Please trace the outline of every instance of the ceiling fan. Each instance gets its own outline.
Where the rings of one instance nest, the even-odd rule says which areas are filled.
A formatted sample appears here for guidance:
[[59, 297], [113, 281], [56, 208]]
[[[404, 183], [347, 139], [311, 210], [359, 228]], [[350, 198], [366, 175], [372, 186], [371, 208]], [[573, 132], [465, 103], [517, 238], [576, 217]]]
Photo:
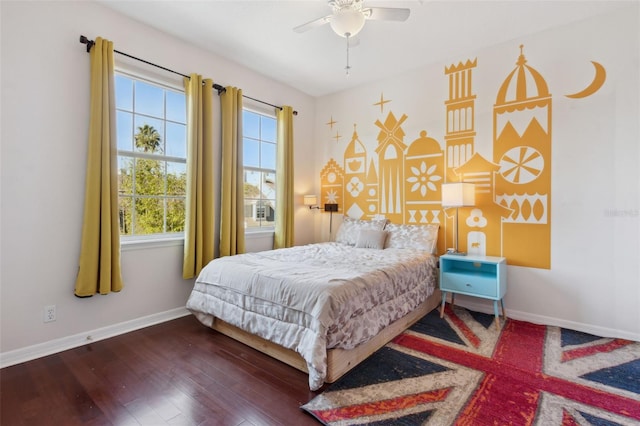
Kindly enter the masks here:
[[296, 32], [301, 33], [323, 25], [329, 23], [334, 32], [340, 36], [348, 38], [353, 37], [363, 28], [366, 20], [406, 21], [411, 13], [409, 8], [363, 7], [364, 0], [328, 0], [328, 4], [333, 10], [333, 14], [322, 17], [296, 27], [292, 30]]
[[406, 21], [410, 14], [410, 9], [406, 8], [363, 7], [364, 0], [328, 0], [329, 6], [333, 9], [333, 13], [298, 26], [293, 28], [294, 32], [302, 33], [329, 23], [334, 32], [340, 36], [347, 38], [347, 57], [345, 70], [348, 76], [350, 68], [349, 60], [349, 53], [350, 41], [363, 27], [366, 20]]

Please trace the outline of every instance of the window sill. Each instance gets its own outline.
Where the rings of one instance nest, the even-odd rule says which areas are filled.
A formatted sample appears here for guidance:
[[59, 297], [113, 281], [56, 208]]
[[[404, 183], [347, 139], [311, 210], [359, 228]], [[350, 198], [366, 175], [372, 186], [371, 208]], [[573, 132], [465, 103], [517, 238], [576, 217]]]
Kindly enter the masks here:
[[[184, 239], [183, 235], [178, 237], [169, 237], [132, 239], [126, 240], [121, 239], [120, 246], [121, 244], [121, 251], [128, 251], [175, 246], [184, 246]], [[245, 231], [245, 239], [249, 240], [256, 239], [269, 238], [274, 236], [275, 232], [272, 228], [265, 230], [257, 230]]]
[[178, 237], [171, 237], [153, 238], [141, 239], [121, 240], [121, 251], [128, 251], [145, 249], [166, 247], [175, 246], [184, 246], [184, 239], [183, 235]]
[[276, 232], [272, 229], [268, 229], [264, 230], [245, 230], [245, 239], [254, 239], [272, 237], [275, 233]]

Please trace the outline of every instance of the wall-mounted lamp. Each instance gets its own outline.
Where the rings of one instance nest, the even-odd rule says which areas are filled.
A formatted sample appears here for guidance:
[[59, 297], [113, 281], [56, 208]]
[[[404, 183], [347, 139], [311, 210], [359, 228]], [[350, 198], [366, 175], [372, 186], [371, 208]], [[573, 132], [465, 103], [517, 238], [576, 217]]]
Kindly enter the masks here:
[[320, 207], [317, 202], [317, 196], [315, 195], [304, 195], [304, 205], [309, 206], [310, 209], [320, 209]]
[[466, 253], [458, 251], [458, 208], [460, 207], [475, 206], [475, 185], [471, 183], [460, 182], [442, 184], [442, 207], [456, 207], [455, 222], [455, 246], [454, 250], [448, 249], [446, 254], [451, 254], [466, 255]]

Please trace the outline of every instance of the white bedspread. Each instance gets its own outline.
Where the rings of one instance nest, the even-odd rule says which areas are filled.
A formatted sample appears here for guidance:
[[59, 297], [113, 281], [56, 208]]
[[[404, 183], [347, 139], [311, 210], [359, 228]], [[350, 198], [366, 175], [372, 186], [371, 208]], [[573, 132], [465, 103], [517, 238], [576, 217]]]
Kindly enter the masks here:
[[326, 349], [336, 347], [349, 349], [368, 340], [389, 324], [413, 310], [432, 293], [437, 281], [436, 258], [424, 251], [412, 249], [364, 249], [336, 243], [320, 243], [277, 250], [243, 254], [216, 259], [203, 269], [187, 302], [187, 308], [195, 314], [201, 322], [211, 327], [214, 316], [242, 329], [297, 352], [305, 359], [308, 368], [310, 389], [315, 390], [323, 385], [326, 374]]

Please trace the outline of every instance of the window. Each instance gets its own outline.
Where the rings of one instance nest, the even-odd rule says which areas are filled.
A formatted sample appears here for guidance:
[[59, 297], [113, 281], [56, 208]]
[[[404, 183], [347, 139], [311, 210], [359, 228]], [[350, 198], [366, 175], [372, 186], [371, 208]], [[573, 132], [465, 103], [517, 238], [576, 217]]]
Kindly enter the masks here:
[[243, 109], [243, 154], [244, 176], [244, 206], [245, 228], [248, 232], [260, 230], [273, 229], [275, 216], [275, 199], [276, 189], [275, 185], [276, 171], [276, 118], [272, 116]]
[[127, 237], [180, 235], [184, 232], [186, 185], [186, 102], [184, 93], [179, 90], [118, 72], [115, 78], [116, 100], [118, 163], [119, 218], [121, 235]]

